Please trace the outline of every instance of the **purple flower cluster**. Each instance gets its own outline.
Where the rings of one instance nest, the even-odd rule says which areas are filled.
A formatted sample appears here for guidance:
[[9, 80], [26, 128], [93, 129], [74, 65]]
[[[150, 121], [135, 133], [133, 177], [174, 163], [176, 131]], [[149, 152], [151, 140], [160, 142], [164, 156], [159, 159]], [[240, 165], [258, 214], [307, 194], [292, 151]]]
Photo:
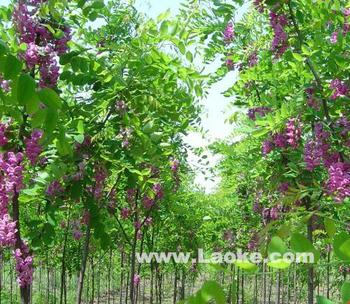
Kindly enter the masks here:
[[331, 95], [331, 99], [335, 100], [336, 99], [339, 97], [341, 97], [345, 96], [349, 93], [349, 89], [347, 85], [342, 81], [338, 79], [335, 79], [331, 81], [330, 85], [330, 89], [334, 90], [333, 91], [333, 94]]
[[285, 15], [279, 15], [275, 12], [271, 11], [270, 14], [270, 23], [272, 28], [274, 32], [274, 38], [272, 42], [272, 50], [274, 53], [276, 58], [277, 58], [281, 57], [288, 47], [288, 36], [284, 29], [285, 27], [288, 23], [288, 21]]
[[254, 0], [254, 4], [259, 13], [263, 13], [264, 11], [264, 1], [262, 0]]
[[174, 182], [174, 186], [173, 191], [175, 192], [179, 188], [180, 182], [179, 170], [180, 168], [180, 161], [177, 159], [173, 159], [170, 163], [170, 168], [172, 172]]
[[304, 161], [306, 165], [306, 169], [309, 171], [312, 171], [321, 164], [322, 156], [323, 156], [323, 152], [319, 143], [320, 142], [318, 142], [314, 140], [310, 140], [305, 144], [304, 151]]
[[64, 190], [63, 186], [62, 185], [59, 181], [55, 180], [56, 181], [51, 182], [48, 187], [46, 191], [46, 194], [51, 197], [59, 196], [59, 195], [63, 194]]
[[289, 183], [288, 182], [284, 182], [280, 184], [278, 188], [279, 192], [284, 193], [288, 191], [289, 187]]
[[0, 123], [0, 146], [4, 146], [8, 143], [8, 139], [6, 135], [7, 127], [7, 125], [2, 123]]
[[336, 31], [331, 34], [330, 41], [332, 44], [336, 44], [338, 40], [338, 35], [339, 35], [338, 31]]
[[26, 138], [25, 141], [25, 149], [27, 158], [31, 161], [31, 165], [35, 165], [37, 163], [38, 159], [39, 156], [42, 151], [42, 149], [39, 143], [39, 142], [43, 135], [43, 132], [40, 130], [34, 130], [32, 133], [30, 138]]
[[348, 137], [350, 130], [350, 122], [347, 118], [346, 116], [343, 116], [339, 118], [336, 123], [336, 126], [341, 129], [340, 132], [340, 134], [343, 138], [348, 139]]
[[128, 208], [122, 208], [121, 211], [121, 217], [124, 219], [128, 219], [131, 215], [131, 210]]
[[269, 154], [274, 148], [274, 146], [273, 142], [269, 140], [265, 140], [262, 145], [262, 154], [265, 156]]
[[249, 55], [248, 59], [248, 63], [249, 67], [252, 67], [258, 64], [258, 56], [256, 51], [255, 51]]
[[261, 107], [257, 107], [249, 109], [247, 114], [248, 118], [254, 121], [256, 120], [256, 116], [257, 114], [262, 117], [266, 115], [267, 113], [271, 112], [271, 109], [268, 107], [263, 106]]
[[229, 70], [233, 70], [235, 66], [235, 64], [233, 60], [229, 58], [227, 58], [225, 62], [225, 64], [228, 69]]
[[150, 209], [154, 206], [155, 202], [155, 200], [150, 197], [146, 195], [146, 196], [143, 197], [142, 201], [144, 208], [149, 210]]
[[307, 103], [309, 107], [315, 109], [315, 110], [319, 110], [320, 106], [318, 101], [316, 99], [314, 95], [315, 93], [315, 89], [312, 87], [308, 87], [310, 88], [305, 89], [305, 91], [307, 98]]
[[228, 43], [232, 41], [234, 37], [234, 27], [232, 22], [229, 22], [226, 27], [223, 34], [224, 36], [224, 40], [227, 44]]
[[126, 105], [125, 101], [121, 100], [118, 100], [115, 105], [115, 107], [116, 111], [120, 114], [125, 114], [128, 109], [127, 105]]
[[54, 87], [57, 83], [59, 75], [59, 69], [56, 57], [68, 52], [68, 43], [71, 39], [71, 30], [65, 26], [61, 26], [56, 29], [63, 31], [61, 38], [55, 38], [50, 32], [45, 25], [41, 23], [38, 12], [43, 1], [27, 1], [25, 2], [20, 2], [15, 9], [13, 16], [14, 26], [15, 24], [21, 42], [26, 43], [27, 48], [23, 56], [29, 69], [39, 66], [39, 70], [41, 78], [39, 84], [42, 87]]
[[329, 194], [334, 196], [335, 200], [338, 202], [342, 202], [345, 198], [350, 197], [350, 164], [342, 162], [332, 163], [328, 170], [329, 176], [328, 182], [327, 180], [326, 188]]
[[164, 195], [164, 192], [161, 184], [159, 183], [157, 183], [153, 185], [152, 190], [154, 191], [155, 195], [155, 197], [159, 200], [163, 199]]
[[0, 79], [0, 87], [3, 91], [7, 93], [10, 92], [11, 88], [10, 87], [10, 81], [8, 80], [4, 80], [1, 76]]
[[25, 287], [30, 286], [33, 280], [33, 274], [34, 270], [33, 263], [33, 256], [30, 254], [28, 246], [23, 242], [22, 241], [21, 248], [19, 248], [15, 249], [14, 254], [14, 255], [16, 262], [17, 281], [20, 286], [21, 287]]
[[93, 189], [93, 193], [95, 200], [98, 200], [102, 198], [103, 191], [104, 185], [108, 175], [107, 172], [107, 170], [102, 166], [98, 166], [100, 165], [96, 166], [95, 167], [95, 176], [94, 174], [95, 184]]
[[287, 121], [286, 128], [287, 143], [293, 148], [297, 148], [300, 141], [302, 132], [301, 131], [301, 124], [299, 120], [295, 118], [292, 118]]
[[141, 280], [141, 278], [139, 274], [134, 274], [133, 281], [134, 286], [138, 286], [140, 284]]
[[274, 145], [279, 148], [286, 148], [288, 144], [287, 139], [287, 138], [286, 134], [282, 133], [277, 133], [272, 136], [273, 141]]
[[268, 208], [264, 208], [262, 211], [262, 216], [264, 224], [266, 224], [272, 221], [277, 220], [279, 219], [281, 211], [282, 213], [283, 211], [283, 209], [281, 205], [279, 205], [272, 207]]
[[16, 226], [16, 222], [13, 222], [9, 214], [5, 213], [0, 216], [0, 247], [7, 247], [14, 246], [16, 241], [16, 234], [17, 230]]
[[131, 139], [133, 131], [133, 129], [131, 128], [124, 128], [122, 127], [119, 132], [118, 136], [117, 137], [122, 141], [121, 146], [126, 149], [130, 147], [131, 143]]
[[309, 171], [312, 171], [321, 164], [322, 158], [326, 164], [329, 158], [328, 153], [329, 148], [328, 139], [330, 135], [329, 132], [325, 131], [323, 127], [322, 123], [317, 123], [314, 129], [315, 139], [311, 139], [305, 144], [304, 151], [304, 161], [306, 165], [306, 169]]
[[247, 245], [247, 249], [250, 251], [252, 251], [256, 250], [259, 244], [259, 235], [255, 232], [254, 232], [251, 237]]
[[350, 24], [348, 18], [349, 20], [349, 12], [350, 10], [348, 8], [343, 11], [343, 13], [345, 21], [343, 25], [342, 30], [338, 29], [331, 34], [330, 39], [330, 43], [335, 44], [338, 42], [339, 35], [341, 34], [345, 37], [347, 33], [350, 32]]

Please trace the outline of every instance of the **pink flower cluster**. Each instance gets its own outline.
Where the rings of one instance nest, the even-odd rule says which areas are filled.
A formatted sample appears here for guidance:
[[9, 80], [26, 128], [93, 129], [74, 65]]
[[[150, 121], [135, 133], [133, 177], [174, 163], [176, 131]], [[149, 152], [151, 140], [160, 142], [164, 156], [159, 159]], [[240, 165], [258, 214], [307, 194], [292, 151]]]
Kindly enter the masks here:
[[[345, 21], [343, 25], [342, 31], [342, 35], [345, 36], [346, 36], [347, 33], [350, 32], [350, 24], [348, 18], [349, 20], [350, 13], [350, 9], [348, 8], [344, 10], [343, 13]], [[341, 30], [338, 29], [332, 33], [330, 37], [330, 41], [332, 44], [336, 44], [338, 41], [339, 34], [341, 33]]]
[[332, 163], [328, 170], [329, 176], [328, 182], [327, 180], [326, 188], [329, 194], [333, 195], [336, 201], [341, 202], [346, 198], [350, 196], [350, 164], [342, 162]]
[[33, 265], [33, 256], [30, 254], [28, 246], [23, 242], [22, 241], [21, 248], [19, 248], [15, 249], [14, 254], [14, 255], [16, 262], [17, 281], [20, 286], [21, 287], [25, 287], [30, 286], [33, 280], [33, 274], [34, 270]]
[[301, 131], [301, 124], [299, 120], [295, 118], [292, 118], [288, 120], [286, 126], [286, 131], [287, 143], [292, 147], [296, 149], [300, 141], [302, 132]]
[[31, 165], [35, 165], [38, 161], [39, 156], [42, 151], [42, 149], [39, 143], [39, 142], [43, 135], [43, 132], [40, 130], [34, 130], [32, 133], [30, 138], [26, 138], [25, 141], [25, 145], [26, 145], [25, 149], [27, 158], [31, 161]]
[[270, 139], [265, 140], [262, 145], [262, 154], [265, 156], [269, 154], [275, 147], [282, 148], [287, 148], [287, 146], [291, 146], [294, 149], [298, 147], [301, 137], [301, 124], [299, 120], [294, 118], [290, 118], [287, 122], [285, 131], [281, 133], [277, 133], [273, 135]]
[[139, 274], [135, 274], [133, 278], [133, 283], [136, 287], [137, 286], [140, 284], [141, 280], [141, 278]]
[[276, 58], [277, 58], [281, 57], [288, 47], [288, 36], [284, 29], [285, 27], [288, 23], [288, 21], [285, 15], [278, 15], [276, 12], [272, 11], [270, 13], [270, 23], [272, 28], [274, 32], [274, 38], [272, 42], [272, 48], [271, 48], [274, 53]]
[[[17, 239], [17, 223], [12, 220], [9, 214], [8, 207], [9, 202], [13, 195], [17, 194], [23, 187], [23, 168], [22, 164], [23, 158], [23, 153], [6, 152], [8, 153], [0, 154], [0, 247], [11, 247], [16, 245]], [[14, 252], [14, 256], [16, 260], [17, 281], [21, 287], [25, 287], [31, 284], [33, 277], [33, 259], [29, 252], [28, 246], [20, 239], [21, 244], [21, 248], [16, 248]]]
[[56, 57], [65, 53], [69, 50], [67, 44], [71, 39], [71, 32], [69, 28], [65, 26], [61, 26], [56, 29], [62, 31], [62, 36], [59, 38], [55, 38], [50, 32], [40, 18], [38, 12], [43, 1], [28, 1], [24, 2], [20, 2], [15, 9], [13, 16], [13, 20], [19, 35], [20, 41], [27, 44], [27, 48], [23, 56], [29, 69], [39, 66], [39, 70], [41, 78], [39, 83], [41, 87], [54, 87], [57, 83], [59, 75], [59, 69]]
[[6, 214], [2, 214], [2, 218], [0, 215], [0, 247], [7, 247], [14, 246], [16, 242], [16, 231], [17, 233], [16, 223], [12, 221], [12, 220], [9, 214], [5, 213]]
[[226, 27], [223, 34], [224, 38], [224, 40], [226, 43], [230, 43], [233, 40], [234, 36], [234, 27], [232, 22], [229, 22], [226, 26]]

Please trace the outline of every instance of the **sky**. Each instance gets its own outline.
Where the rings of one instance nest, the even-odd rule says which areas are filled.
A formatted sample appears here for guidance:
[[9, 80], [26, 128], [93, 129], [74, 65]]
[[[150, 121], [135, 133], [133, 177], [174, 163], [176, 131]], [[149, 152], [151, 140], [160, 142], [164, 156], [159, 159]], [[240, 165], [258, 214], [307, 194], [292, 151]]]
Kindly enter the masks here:
[[[202, 115], [202, 123], [203, 129], [206, 131], [204, 139], [201, 134], [192, 132], [185, 138], [185, 142], [195, 148], [204, 147], [218, 139], [223, 139], [231, 134], [232, 126], [224, 122], [229, 112], [224, 113], [232, 99], [224, 97], [222, 93], [232, 85], [236, 78], [235, 72], [229, 72], [223, 80], [213, 85], [210, 89], [207, 96], [201, 102], [204, 108], [204, 112]], [[156, 18], [161, 13], [170, 8], [172, 15], [176, 15], [180, 6], [181, 0], [137, 0], [136, 5], [137, 9], [152, 18]], [[210, 176], [213, 178], [207, 179], [209, 172], [209, 167], [214, 167], [221, 157], [218, 155], [213, 155], [209, 153], [208, 155], [208, 159], [210, 163], [205, 174], [195, 171], [196, 173], [195, 183], [201, 186], [207, 193], [214, 192], [220, 180], [218, 176]], [[214, 72], [222, 63], [219, 57], [212, 63], [205, 67], [205, 73]], [[189, 155], [189, 161], [194, 170], [199, 159], [195, 154], [190, 152]], [[199, 65], [199, 69], [203, 68]]]

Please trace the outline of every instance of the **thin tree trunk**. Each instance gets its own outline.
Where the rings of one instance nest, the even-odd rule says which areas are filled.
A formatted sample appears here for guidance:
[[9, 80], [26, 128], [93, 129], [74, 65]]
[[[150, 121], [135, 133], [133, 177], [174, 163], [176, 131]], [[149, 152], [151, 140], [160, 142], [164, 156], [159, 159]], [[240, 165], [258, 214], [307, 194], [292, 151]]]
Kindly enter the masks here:
[[[20, 230], [20, 224], [19, 203], [19, 194], [15, 188], [14, 193], [12, 200], [13, 216], [13, 221], [17, 223], [16, 224], [17, 231], [15, 235], [16, 239], [15, 249], [21, 249], [22, 245], [21, 235]], [[21, 303], [24, 304], [30, 304], [30, 285], [28, 285], [24, 287], [20, 287]]]
[[[308, 270], [308, 304], [313, 304], [314, 300], [314, 269], [311, 265]], [[311, 217], [308, 223], [307, 228], [307, 233], [308, 239], [312, 244], [313, 240], [313, 236], [312, 217]]]
[[177, 268], [175, 268], [174, 283], [173, 300], [173, 304], [176, 304], [177, 298], [177, 288], [178, 278], [177, 274], [178, 276], [178, 272]]
[[79, 275], [78, 285], [77, 298], [76, 302], [77, 304], [81, 304], [82, 300], [82, 295], [84, 283], [84, 279], [86, 268], [87, 261], [89, 250], [90, 239], [90, 235], [91, 229], [90, 222], [89, 220], [87, 227], [85, 242], [83, 250], [82, 260], [81, 267]]
[[67, 299], [66, 295], [67, 291], [66, 286], [66, 250], [67, 246], [68, 232], [70, 224], [70, 212], [68, 209], [68, 213], [66, 227], [65, 231], [63, 247], [63, 251], [61, 263], [61, 279], [60, 298], [60, 304], [63, 304], [63, 298]]

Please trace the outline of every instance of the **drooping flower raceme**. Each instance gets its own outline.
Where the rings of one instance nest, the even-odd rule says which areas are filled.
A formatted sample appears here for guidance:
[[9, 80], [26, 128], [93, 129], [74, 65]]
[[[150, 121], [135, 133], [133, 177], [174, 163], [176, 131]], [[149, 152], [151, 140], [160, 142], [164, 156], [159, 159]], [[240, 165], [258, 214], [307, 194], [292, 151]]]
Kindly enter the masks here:
[[341, 203], [345, 198], [350, 197], [350, 164], [342, 162], [338, 162], [333, 164], [328, 168], [329, 178], [326, 185], [327, 190], [330, 195], [334, 196], [335, 200]]
[[267, 155], [273, 150], [274, 146], [273, 142], [270, 141], [270, 140], [266, 140], [263, 142], [262, 149], [262, 153], [265, 157]]
[[61, 183], [60, 182], [55, 180], [56, 181], [51, 182], [48, 187], [46, 193], [48, 196], [52, 197], [57, 196], [63, 193], [64, 189]]
[[330, 89], [334, 90], [333, 91], [333, 94], [331, 95], [331, 99], [337, 99], [338, 97], [342, 97], [347, 95], [349, 93], [349, 89], [347, 85], [342, 81], [338, 79], [335, 79], [331, 81], [330, 85]]
[[1, 123], [0, 124], [0, 146], [4, 146], [8, 143], [8, 139], [6, 135], [7, 127], [5, 124]]
[[234, 34], [234, 27], [232, 22], [229, 22], [226, 27], [223, 34], [224, 36], [224, 41], [227, 43], [231, 42], [233, 40]]
[[261, 116], [262, 117], [266, 115], [267, 113], [271, 112], [271, 109], [268, 107], [257, 107], [249, 109], [247, 114], [248, 118], [254, 121], [256, 120], [256, 116], [257, 114]]
[[14, 254], [14, 255], [16, 262], [17, 281], [20, 287], [25, 287], [30, 286], [33, 280], [33, 274], [34, 270], [33, 265], [33, 256], [30, 254], [28, 246], [23, 242], [22, 241], [21, 248], [19, 248], [15, 249]]
[[276, 12], [272, 11], [270, 13], [270, 23], [272, 28], [274, 32], [274, 37], [272, 42], [272, 46], [271, 48], [274, 53], [276, 58], [277, 58], [281, 57], [288, 47], [288, 36], [284, 29], [288, 22], [287, 18], [283, 15], [278, 15]]
[[287, 141], [290, 146], [295, 149], [296, 148], [298, 147], [301, 137], [301, 124], [299, 120], [294, 118], [292, 118], [288, 120], [286, 126], [286, 131]]
[[38, 162], [38, 157], [42, 151], [42, 149], [39, 143], [40, 139], [42, 138], [43, 132], [39, 130], [34, 130], [32, 133], [30, 138], [25, 138], [25, 143], [26, 147], [25, 147], [27, 159], [28, 158], [33, 166]]
[[1, 218], [0, 216], [0, 247], [7, 247], [15, 245], [16, 239], [15, 233], [17, 232], [16, 223], [12, 221], [9, 214], [5, 214], [1, 216], [3, 217]]

